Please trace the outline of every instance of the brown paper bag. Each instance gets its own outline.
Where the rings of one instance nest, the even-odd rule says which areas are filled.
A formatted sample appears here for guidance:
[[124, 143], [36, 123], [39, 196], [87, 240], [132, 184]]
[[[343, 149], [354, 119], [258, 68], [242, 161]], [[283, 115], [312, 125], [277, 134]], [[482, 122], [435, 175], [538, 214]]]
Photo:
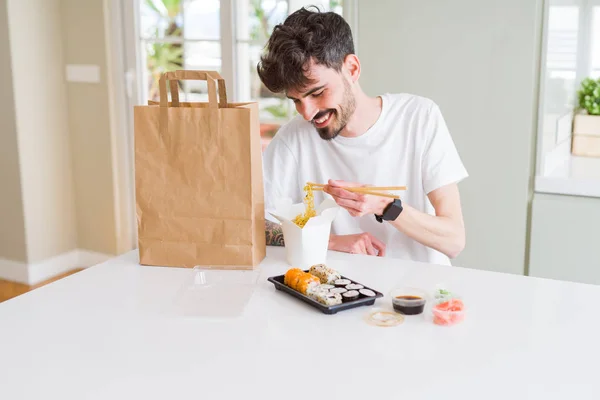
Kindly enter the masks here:
[[[229, 269], [254, 269], [266, 256], [263, 179], [258, 110], [258, 103], [227, 103], [225, 81], [215, 71], [176, 71], [163, 74], [160, 80], [160, 103], [150, 102], [148, 106], [135, 106], [134, 111], [135, 153], [135, 173], [139, 255], [141, 264], [148, 265], [181, 267], [208, 266]], [[209, 99], [208, 103], [189, 103], [179, 102], [177, 86], [178, 80], [207, 80]], [[172, 102], [168, 102], [166, 80], [170, 82]], [[217, 99], [217, 83], [220, 93]]]

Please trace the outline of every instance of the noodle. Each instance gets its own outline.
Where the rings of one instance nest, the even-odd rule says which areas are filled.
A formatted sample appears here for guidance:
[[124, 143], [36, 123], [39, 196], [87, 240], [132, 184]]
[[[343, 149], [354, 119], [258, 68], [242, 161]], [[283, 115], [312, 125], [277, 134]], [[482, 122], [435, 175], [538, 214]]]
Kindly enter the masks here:
[[310, 218], [316, 216], [316, 212], [314, 208], [314, 196], [312, 186], [307, 183], [303, 188], [306, 193], [304, 198], [304, 202], [306, 205], [306, 210], [304, 214], [300, 214], [296, 216], [292, 222], [293, 222], [301, 228], [303, 228]]

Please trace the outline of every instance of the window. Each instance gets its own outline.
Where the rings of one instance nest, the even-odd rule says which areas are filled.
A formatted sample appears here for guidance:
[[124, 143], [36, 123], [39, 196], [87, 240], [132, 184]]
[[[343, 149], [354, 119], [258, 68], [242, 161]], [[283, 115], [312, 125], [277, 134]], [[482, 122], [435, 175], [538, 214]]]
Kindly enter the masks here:
[[543, 59], [541, 74], [539, 105], [537, 173], [542, 176], [552, 172], [564, 161], [565, 157], [570, 151], [572, 129], [573, 111], [577, 109], [578, 103], [577, 93], [580, 87], [580, 82], [588, 76], [600, 78], [600, 0], [551, 0], [544, 2]]
[[561, 115], [570, 112], [577, 103], [576, 94], [582, 79], [589, 76], [600, 79], [600, 0], [551, 0], [548, 7], [546, 47], [545, 80], [546, 89], [545, 101], [546, 111]]
[[591, 36], [591, 70], [590, 74], [592, 77], [597, 79], [600, 78], [600, 5], [593, 7], [592, 19]]
[[[178, 69], [221, 70], [220, 0], [141, 0], [140, 5], [140, 45], [142, 64], [146, 67], [142, 72], [142, 95], [144, 99], [158, 100], [158, 79], [162, 73]], [[181, 83], [182, 98], [186, 101], [206, 101], [207, 97], [206, 83], [202, 82], [186, 81]]]
[[575, 97], [575, 85], [578, 63], [578, 44], [580, 10], [579, 6], [565, 5], [551, 5], [549, 7], [548, 17], [546, 69], [547, 73], [547, 89], [548, 93], [547, 110], [556, 113], [563, 113], [574, 105]]
[[548, 25], [548, 48], [547, 67], [551, 71], [553, 76], [562, 76], [569, 79], [574, 79], [577, 66], [578, 33], [579, 25], [579, 7], [573, 6], [550, 6], [549, 10]]
[[[139, 47], [142, 69], [140, 94], [144, 103], [149, 99], [158, 100], [158, 79], [163, 72], [180, 69], [218, 70], [227, 81], [228, 96], [231, 101], [259, 101], [261, 133], [266, 143], [275, 134], [280, 125], [295, 115], [293, 103], [283, 95], [271, 93], [260, 81], [256, 72], [256, 67], [261, 53], [275, 25], [281, 22], [292, 12], [304, 6], [316, 5], [323, 11], [332, 11], [343, 14], [343, 0], [139, 0]], [[185, 81], [180, 84], [180, 97], [185, 101], [207, 101], [206, 82]]]

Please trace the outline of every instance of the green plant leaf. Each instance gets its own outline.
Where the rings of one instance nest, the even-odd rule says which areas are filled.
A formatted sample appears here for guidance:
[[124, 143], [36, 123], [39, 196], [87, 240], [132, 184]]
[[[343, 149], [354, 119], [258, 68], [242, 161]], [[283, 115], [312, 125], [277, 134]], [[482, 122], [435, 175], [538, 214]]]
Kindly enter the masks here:
[[580, 89], [577, 91], [578, 103], [579, 107], [587, 111], [591, 115], [596, 115], [600, 114], [600, 79], [595, 80], [589, 77], [586, 78], [581, 81]]
[[270, 105], [263, 108], [263, 110], [271, 114], [274, 119], [286, 119], [288, 115], [288, 112], [287, 107], [285, 102], [281, 102], [278, 104], [274, 105]]
[[149, 7], [155, 12], [162, 17], [171, 19], [176, 17], [180, 14], [181, 10], [181, 0], [145, 0], [145, 4]]
[[164, 4], [167, 11], [168, 15], [170, 18], [174, 18], [180, 14], [181, 8], [181, 0], [162, 0], [163, 4]]

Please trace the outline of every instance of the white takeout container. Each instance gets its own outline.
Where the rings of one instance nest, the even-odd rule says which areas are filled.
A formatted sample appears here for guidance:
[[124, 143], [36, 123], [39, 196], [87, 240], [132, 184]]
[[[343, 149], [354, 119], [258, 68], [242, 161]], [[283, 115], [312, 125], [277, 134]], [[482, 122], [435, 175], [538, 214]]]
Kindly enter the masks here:
[[293, 218], [306, 211], [306, 207], [304, 203], [299, 203], [293, 204], [291, 199], [285, 198], [277, 202], [275, 206], [275, 211], [269, 213], [282, 223], [282, 227], [286, 252], [286, 260], [291, 266], [296, 268], [307, 269], [316, 264], [326, 263], [331, 224], [339, 212], [340, 208], [333, 199], [325, 199], [319, 206], [315, 206], [316, 216], [309, 219], [303, 228], [301, 228], [293, 222]]

